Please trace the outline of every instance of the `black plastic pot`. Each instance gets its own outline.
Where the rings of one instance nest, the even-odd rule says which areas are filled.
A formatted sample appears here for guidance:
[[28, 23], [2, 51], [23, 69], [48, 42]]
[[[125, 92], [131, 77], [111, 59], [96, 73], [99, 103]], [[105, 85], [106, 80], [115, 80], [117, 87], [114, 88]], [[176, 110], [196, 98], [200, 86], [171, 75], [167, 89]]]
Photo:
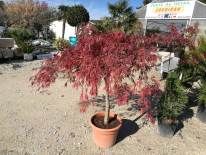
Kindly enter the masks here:
[[170, 138], [173, 137], [174, 134], [177, 127], [179, 123], [179, 120], [178, 123], [170, 123], [172, 124], [163, 121], [163, 120], [158, 119], [157, 133], [162, 136], [166, 138]]
[[196, 118], [201, 121], [201, 122], [206, 123], [206, 108], [204, 104], [204, 102], [201, 103], [200, 104], [199, 102], [198, 107], [196, 115]]

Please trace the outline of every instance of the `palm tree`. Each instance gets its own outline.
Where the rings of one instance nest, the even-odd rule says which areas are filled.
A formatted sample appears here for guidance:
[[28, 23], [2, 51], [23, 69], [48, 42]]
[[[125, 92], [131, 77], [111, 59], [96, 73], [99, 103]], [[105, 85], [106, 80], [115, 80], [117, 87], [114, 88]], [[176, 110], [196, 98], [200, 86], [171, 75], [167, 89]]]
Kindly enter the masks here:
[[[124, 23], [124, 24], [128, 24], [128, 28], [132, 27], [132, 24], [136, 22], [137, 22], [137, 18], [135, 18], [132, 7], [128, 7], [128, 0], [120, 0], [114, 4], [108, 3], [108, 8], [109, 12], [112, 16], [115, 22], [116, 20], [117, 24], [117, 28], [116, 26], [117, 29], [121, 28], [122, 24]], [[124, 25], [124, 31], [126, 31], [125, 27], [127, 26]]]
[[64, 39], [65, 27], [66, 19], [66, 15], [69, 8], [69, 6], [61, 5], [58, 7], [59, 11], [57, 14], [57, 20], [59, 21], [63, 19], [62, 34], [62, 39]]

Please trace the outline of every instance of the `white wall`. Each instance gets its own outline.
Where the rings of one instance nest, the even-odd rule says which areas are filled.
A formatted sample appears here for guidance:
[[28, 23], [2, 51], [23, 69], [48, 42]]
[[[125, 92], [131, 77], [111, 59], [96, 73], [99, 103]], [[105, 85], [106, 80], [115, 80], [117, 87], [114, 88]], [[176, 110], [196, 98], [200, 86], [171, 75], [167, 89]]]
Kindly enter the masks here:
[[[56, 39], [60, 38], [58, 37], [62, 38], [62, 32], [63, 20], [61, 21], [55, 21], [51, 23], [50, 30], [51, 30], [56, 33]], [[73, 37], [77, 36], [75, 34], [75, 27], [70, 26], [66, 21], [65, 28], [65, 30], [64, 39], [69, 40], [70, 35], [71, 36], [75, 36]]]

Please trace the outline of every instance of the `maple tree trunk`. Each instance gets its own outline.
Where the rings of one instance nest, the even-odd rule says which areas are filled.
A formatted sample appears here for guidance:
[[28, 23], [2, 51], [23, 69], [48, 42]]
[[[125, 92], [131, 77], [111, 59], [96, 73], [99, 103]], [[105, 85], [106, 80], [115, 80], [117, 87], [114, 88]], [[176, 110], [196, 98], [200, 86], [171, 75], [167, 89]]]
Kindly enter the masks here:
[[62, 35], [62, 39], [64, 39], [65, 27], [66, 20], [67, 19], [63, 18], [63, 22]]
[[[109, 122], [109, 114], [110, 110], [109, 99], [109, 95], [108, 90], [109, 88], [105, 90], [106, 102], [105, 115], [104, 119], [104, 123], [106, 126]], [[105, 79], [105, 81], [105, 86], [107, 83]]]

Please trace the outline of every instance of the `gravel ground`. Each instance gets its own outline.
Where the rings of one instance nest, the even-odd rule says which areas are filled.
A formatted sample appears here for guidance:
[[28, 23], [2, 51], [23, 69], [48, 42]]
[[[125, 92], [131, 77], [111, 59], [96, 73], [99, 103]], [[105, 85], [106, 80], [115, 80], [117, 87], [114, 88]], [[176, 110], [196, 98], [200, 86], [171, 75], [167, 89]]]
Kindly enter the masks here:
[[[197, 105], [194, 94], [188, 92], [190, 99], [187, 107], [183, 114], [179, 117], [180, 123], [174, 137], [170, 138], [164, 138], [157, 134], [157, 120], [154, 126], [146, 120], [144, 116], [141, 116], [139, 110], [136, 106], [138, 99], [138, 95], [131, 99], [128, 105], [120, 106], [114, 104], [114, 99], [110, 97], [110, 102], [112, 107], [111, 112], [118, 114], [122, 118], [123, 124], [119, 131], [116, 144], [112, 148], [106, 149], [99, 148], [94, 144], [93, 139], [92, 130], [89, 124], [90, 117], [95, 113], [105, 109], [104, 105], [105, 99], [104, 92], [102, 91], [103, 85], [100, 86], [100, 90], [94, 106], [90, 106], [85, 114], [80, 114], [79, 111], [82, 103], [79, 99], [81, 92], [71, 88], [73, 84], [68, 84], [67, 88], [64, 87], [65, 82], [61, 77], [57, 79], [55, 84], [52, 84], [50, 88], [44, 91], [36, 92], [36, 88], [29, 87], [30, 85], [29, 78], [38, 72], [31, 69], [40, 66], [41, 60], [26, 61], [20, 60], [13, 60], [6, 63], [0, 63], [0, 140], [0, 155], [47, 155], [45, 154], [58, 155], [60, 154], [65, 155], [75, 154], [86, 155], [117, 155], [125, 154], [140, 155], [145, 155], [150, 154], [154, 155], [165, 154], [176, 155], [197, 154], [202, 155], [206, 154], [206, 124], [202, 123], [195, 118], [195, 114], [197, 109]], [[158, 100], [154, 98], [152, 101], [154, 105]], [[159, 75], [154, 69], [152, 74]], [[163, 87], [164, 80], [160, 83]]]

